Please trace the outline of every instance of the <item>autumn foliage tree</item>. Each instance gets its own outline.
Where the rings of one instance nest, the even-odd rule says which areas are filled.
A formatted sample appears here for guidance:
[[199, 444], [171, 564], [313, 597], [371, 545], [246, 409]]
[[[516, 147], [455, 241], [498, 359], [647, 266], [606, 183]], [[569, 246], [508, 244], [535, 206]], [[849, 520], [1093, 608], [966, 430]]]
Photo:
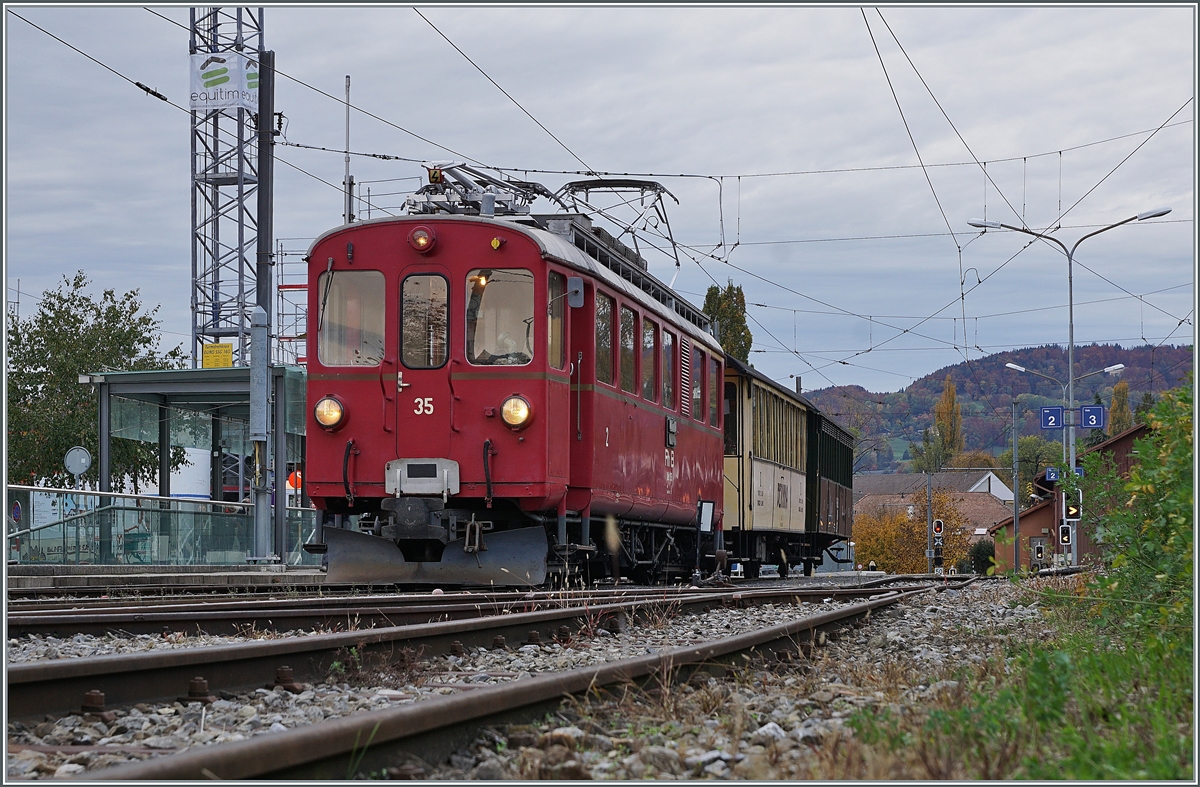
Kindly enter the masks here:
[[950, 376], [944, 380], [943, 394], [934, 407], [934, 428], [923, 432], [921, 445], [910, 443], [910, 452], [913, 458], [911, 470], [915, 472], [937, 472], [949, 463], [951, 459], [963, 451], [965, 440], [961, 407], [958, 403], [956, 387]]
[[1114, 436], [1122, 433], [1133, 427], [1133, 416], [1129, 402], [1129, 386], [1127, 380], [1121, 380], [1113, 387], [1112, 403], [1109, 415], [1109, 424], [1108, 435]]
[[729, 280], [724, 290], [715, 285], [708, 287], [702, 311], [718, 323], [721, 346], [725, 352], [742, 362], [747, 364], [752, 342], [752, 336], [746, 321], [746, 305], [742, 288]]
[[[865, 564], [874, 559], [878, 568], [893, 573], [925, 573], [927, 569], [926, 549], [928, 542], [927, 492], [922, 487], [904, 506], [884, 506], [856, 515], [853, 527], [856, 561]], [[950, 493], [941, 489], [933, 489], [933, 518], [943, 520], [944, 526], [943, 564], [947, 568], [956, 565], [967, 557], [970, 544], [971, 525], [967, 517], [958, 510]], [[913, 514], [907, 514], [910, 506]]]

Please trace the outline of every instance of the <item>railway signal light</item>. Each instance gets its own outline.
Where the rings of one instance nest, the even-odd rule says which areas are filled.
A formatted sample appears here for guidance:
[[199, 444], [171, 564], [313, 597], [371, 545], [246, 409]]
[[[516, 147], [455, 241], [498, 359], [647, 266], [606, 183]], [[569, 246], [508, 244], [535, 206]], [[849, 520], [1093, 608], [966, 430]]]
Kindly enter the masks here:
[[1043, 561], [1045, 556], [1045, 548], [1043, 544], [1037, 544], [1034, 548], [1034, 560], [1039, 563]]
[[1061, 545], [1070, 545], [1072, 542], [1072, 528], [1070, 524], [1065, 523], [1060, 525], [1059, 530], [1059, 540]]
[[944, 531], [944, 524], [943, 520], [939, 519], [935, 519], [933, 522], [933, 534], [936, 536], [942, 536]]
[[1071, 522], [1077, 522], [1081, 520], [1082, 504], [1082, 490], [1077, 490], [1077, 501], [1066, 500], [1066, 492], [1064, 492], [1064, 520]]

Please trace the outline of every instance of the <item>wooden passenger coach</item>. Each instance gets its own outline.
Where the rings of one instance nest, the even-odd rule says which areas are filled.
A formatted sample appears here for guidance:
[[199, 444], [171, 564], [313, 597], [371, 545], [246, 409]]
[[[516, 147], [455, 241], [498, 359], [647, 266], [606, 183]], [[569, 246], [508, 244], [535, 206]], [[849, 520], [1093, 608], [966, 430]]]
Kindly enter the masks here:
[[853, 438], [800, 395], [786, 389], [745, 364], [727, 356], [724, 385], [725, 439], [724, 539], [729, 561], [743, 563], [749, 576], [756, 575], [762, 564], [776, 564], [785, 576], [790, 565], [803, 564], [805, 574], [810, 574], [831, 545], [851, 538]]

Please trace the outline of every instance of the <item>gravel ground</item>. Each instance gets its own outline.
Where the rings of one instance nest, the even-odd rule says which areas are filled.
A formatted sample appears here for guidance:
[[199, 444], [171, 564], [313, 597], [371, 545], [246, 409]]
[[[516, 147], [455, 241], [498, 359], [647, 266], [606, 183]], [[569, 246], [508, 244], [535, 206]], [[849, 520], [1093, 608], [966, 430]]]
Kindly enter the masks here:
[[858, 709], [870, 706], [887, 707], [897, 716], [952, 697], [959, 684], [950, 677], [1003, 652], [1006, 645], [1055, 636], [1035, 607], [1023, 607], [1021, 590], [1006, 582], [986, 582], [962, 590], [922, 596], [878, 612], [864, 628], [843, 627], [803, 659], [733, 671], [701, 671], [667, 691], [651, 691], [569, 703], [542, 724], [483, 731], [471, 747], [454, 753], [447, 762], [432, 764], [414, 761], [403, 767], [361, 777], [459, 779], [799, 779], [858, 778], [836, 762], [837, 742], [854, 735], [844, 720]]
[[[622, 632], [591, 626], [564, 644], [554, 642], [475, 651], [385, 667], [347, 663], [329, 680], [295, 695], [280, 689], [241, 694], [215, 691], [222, 698], [209, 706], [178, 703], [110, 709], [116, 717], [106, 722], [94, 716], [71, 715], [28, 726], [13, 721], [8, 724], [9, 757], [6, 776], [15, 779], [73, 776], [110, 765], [183, 751], [193, 746], [217, 744], [419, 700], [429, 696], [468, 690], [470, 686], [513, 680], [539, 673], [597, 664], [759, 629], [855, 602], [830, 602], [767, 605], [742, 609], [715, 609], [700, 615], [675, 616], [668, 610], [648, 626]], [[174, 636], [101, 637], [78, 635], [67, 640], [34, 636], [7, 641], [9, 663], [246, 642], [247, 637]], [[316, 636], [305, 631], [251, 637]], [[53, 751], [62, 746], [74, 747], [68, 751]]]

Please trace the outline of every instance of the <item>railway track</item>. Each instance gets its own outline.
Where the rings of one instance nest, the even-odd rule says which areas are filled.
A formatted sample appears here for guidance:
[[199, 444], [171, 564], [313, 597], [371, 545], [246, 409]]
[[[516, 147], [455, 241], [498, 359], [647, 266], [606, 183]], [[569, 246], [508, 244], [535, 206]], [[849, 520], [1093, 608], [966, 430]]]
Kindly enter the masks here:
[[393, 766], [414, 753], [429, 761], [444, 756], [471, 738], [480, 725], [526, 720], [559, 703], [564, 696], [629, 682], [661, 679], [709, 664], [727, 661], [749, 653], [764, 654], [794, 652], [824, 629], [868, 617], [872, 611], [931, 589], [927, 587], [883, 593], [881, 597], [746, 633], [623, 660], [533, 677], [450, 696], [430, 698], [410, 705], [365, 713], [221, 746], [195, 748], [181, 754], [98, 771], [88, 776], [108, 780], [295, 778], [313, 779], [344, 778]]
[[593, 626], [609, 622], [621, 628], [639, 616], [694, 613], [715, 607], [803, 601], [805, 597], [792, 588], [767, 590], [683, 593], [665, 597], [591, 603], [532, 611], [296, 637], [259, 640], [212, 647], [150, 650], [138, 653], [9, 664], [7, 708], [11, 719], [28, 719], [76, 710], [88, 691], [102, 691], [108, 703], [127, 704], [186, 696], [190, 680], [202, 675], [213, 690], [235, 691], [274, 684], [279, 667], [290, 667], [297, 683], [325, 676], [331, 664], [352, 647], [365, 657], [380, 655], [390, 659], [403, 650], [431, 653], [449, 652], [452, 647], [491, 647], [501, 636], [506, 644], [529, 641], [534, 631], [544, 641], [570, 636], [584, 625]]
[[[199, 653], [184, 650], [9, 666], [9, 718], [37, 719], [48, 713], [77, 712], [83, 693], [102, 686], [108, 704], [169, 700], [184, 694], [191, 679], [203, 672], [212, 690], [250, 690], [271, 684], [281, 659], [293, 667], [293, 682], [318, 679], [326, 674], [332, 660], [350, 648], [393, 655], [401, 648], [435, 654], [462, 648], [495, 646], [497, 633], [514, 645], [535, 638], [531, 631], [566, 638], [605, 620], [628, 627], [647, 616], [696, 612], [717, 607], [800, 601], [795, 589], [680, 594], [669, 600], [633, 600], [576, 609], [545, 610], [505, 615], [503, 619], [477, 619], [205, 649]], [[725, 659], [749, 651], [792, 650], [824, 628], [866, 616], [874, 609], [930, 589], [929, 585], [894, 591], [874, 591], [876, 598], [793, 620], [785, 625], [633, 659], [478, 688], [453, 696], [427, 699], [413, 705], [358, 715], [231, 744], [197, 747], [181, 755], [92, 772], [87, 775], [122, 779], [205, 778], [204, 771], [222, 778], [279, 777], [344, 778], [354, 731], [375, 731], [374, 755], [395, 762], [394, 751], [460, 745], [467, 726], [500, 721], [499, 713], [521, 707], [518, 717], [569, 693], [615, 681], [634, 680], [716, 659]], [[280, 767], [262, 771], [264, 762], [280, 763]], [[366, 769], [374, 760], [364, 759], [361, 765]]]
[[[635, 588], [592, 591], [517, 593], [454, 593], [432, 597], [428, 594], [223, 600], [182, 602], [178, 600], [149, 603], [116, 602], [9, 604], [7, 617], [9, 637], [52, 636], [63, 638], [79, 634], [99, 636], [202, 632], [209, 635], [234, 635], [248, 631], [341, 630], [388, 627], [484, 617], [490, 615], [642, 600], [725, 594], [726, 588], [665, 588]], [[784, 592], [804, 600], [819, 598], [857, 598], [873, 594], [877, 584], [854, 587], [790, 587], [785, 590], [745, 592]]]

